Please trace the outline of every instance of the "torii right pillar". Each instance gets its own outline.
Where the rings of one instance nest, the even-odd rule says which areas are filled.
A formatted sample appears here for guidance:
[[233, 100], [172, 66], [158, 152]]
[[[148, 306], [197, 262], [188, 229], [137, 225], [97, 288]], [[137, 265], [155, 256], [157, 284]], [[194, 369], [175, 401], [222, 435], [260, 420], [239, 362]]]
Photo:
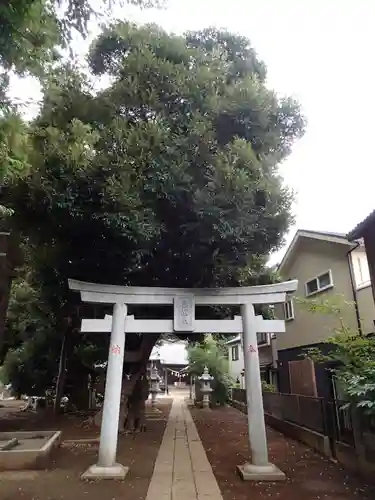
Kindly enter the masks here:
[[284, 473], [273, 464], [269, 463], [263, 404], [258, 348], [257, 345], [257, 337], [256, 318], [253, 304], [249, 303], [241, 306], [241, 311], [243, 326], [243, 336], [246, 392], [247, 408], [248, 429], [251, 454], [251, 462], [237, 466], [238, 471], [243, 480], [252, 481], [284, 481], [286, 478]]

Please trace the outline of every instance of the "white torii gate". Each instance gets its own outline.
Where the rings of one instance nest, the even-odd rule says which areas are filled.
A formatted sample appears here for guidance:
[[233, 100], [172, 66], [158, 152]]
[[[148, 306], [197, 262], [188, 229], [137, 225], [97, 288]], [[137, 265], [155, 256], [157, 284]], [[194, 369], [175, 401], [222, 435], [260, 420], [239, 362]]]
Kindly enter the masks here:
[[[113, 304], [113, 317], [109, 316], [99, 320], [83, 319], [81, 332], [111, 332], [100, 439], [98, 463], [92, 466], [83, 474], [82, 478], [124, 478], [129, 469], [116, 462], [123, 365], [126, 333], [134, 332], [147, 333], [239, 333], [243, 332], [246, 392], [248, 413], [248, 428], [252, 462], [237, 466], [243, 479], [259, 481], [264, 480], [273, 481], [285, 478], [284, 473], [268, 461], [268, 455], [257, 344], [257, 333], [280, 333], [285, 331], [284, 320], [265, 320], [260, 316], [255, 316], [254, 305], [284, 303], [287, 294], [295, 292], [298, 284], [296, 280], [276, 284], [250, 287], [207, 289], [189, 289], [146, 287], [127, 287], [98, 284], [69, 280], [70, 289], [80, 291], [83, 302]], [[173, 304], [174, 308], [174, 320], [138, 320], [131, 316], [127, 316], [127, 306], [132, 304], [157, 305]], [[231, 320], [195, 320], [195, 305], [241, 305], [241, 315]]]

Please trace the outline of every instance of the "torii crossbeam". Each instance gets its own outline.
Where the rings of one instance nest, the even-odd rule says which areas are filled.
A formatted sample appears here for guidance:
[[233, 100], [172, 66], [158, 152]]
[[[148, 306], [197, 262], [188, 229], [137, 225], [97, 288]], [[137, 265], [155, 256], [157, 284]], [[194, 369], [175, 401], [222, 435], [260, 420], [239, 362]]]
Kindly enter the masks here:
[[[135, 319], [134, 316], [127, 316], [125, 320], [125, 333], [175, 333], [174, 320], [162, 319], [155, 320], [145, 319]], [[195, 320], [193, 332], [204, 333], [212, 333], [235, 334], [242, 333], [243, 328], [241, 316], [235, 316], [234, 319]], [[112, 326], [112, 315], [106, 315], [104, 319], [83, 319], [81, 323], [81, 333], [110, 333]], [[257, 333], [281, 333], [285, 332], [285, 322], [281, 320], [266, 320], [259, 315], [255, 317]]]

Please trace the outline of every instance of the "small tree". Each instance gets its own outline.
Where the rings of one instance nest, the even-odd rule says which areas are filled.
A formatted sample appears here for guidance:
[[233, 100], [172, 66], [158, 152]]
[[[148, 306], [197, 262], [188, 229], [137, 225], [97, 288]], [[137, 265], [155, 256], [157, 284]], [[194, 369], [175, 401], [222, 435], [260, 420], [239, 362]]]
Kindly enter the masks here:
[[262, 391], [265, 392], [272, 392], [272, 393], [276, 392], [276, 387], [271, 383], [267, 383], [266, 381], [262, 380], [261, 383], [262, 387]]
[[336, 296], [331, 299], [317, 300], [299, 300], [309, 311], [315, 314], [334, 315], [337, 319], [337, 327], [332, 328], [332, 335], [324, 342], [327, 346], [327, 353], [317, 347], [306, 349], [305, 356], [317, 363], [331, 363], [330, 369], [341, 384], [350, 403], [364, 409], [366, 413], [375, 414], [375, 337], [363, 336], [359, 330], [350, 328], [345, 318], [354, 304], [346, 301], [340, 296]]
[[231, 385], [232, 380], [229, 374], [227, 348], [224, 341], [217, 341], [211, 336], [207, 336], [203, 342], [193, 345], [188, 348], [189, 371], [190, 375], [201, 376], [206, 365], [210, 373], [214, 378], [212, 385], [213, 390], [212, 394], [212, 398], [216, 403], [223, 404], [227, 401], [228, 390]]

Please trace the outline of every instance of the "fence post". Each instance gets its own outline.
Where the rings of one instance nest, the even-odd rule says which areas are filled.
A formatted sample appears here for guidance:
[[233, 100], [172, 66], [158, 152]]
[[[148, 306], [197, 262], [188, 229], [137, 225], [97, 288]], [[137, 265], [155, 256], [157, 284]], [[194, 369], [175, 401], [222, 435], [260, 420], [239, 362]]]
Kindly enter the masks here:
[[321, 414], [323, 426], [323, 433], [324, 435], [329, 436], [329, 425], [327, 419], [327, 413], [328, 415], [327, 408], [327, 403], [325, 399], [321, 399], [323, 400], [320, 400], [321, 405]]
[[228, 392], [228, 401], [230, 405], [233, 401], [233, 388], [231, 387], [229, 387]]
[[302, 424], [301, 423], [301, 413], [300, 400], [300, 396], [298, 395], [296, 395], [297, 405], [298, 422], [299, 425], [304, 425]]
[[280, 401], [280, 418], [283, 420], [285, 420], [284, 416], [285, 414], [284, 408], [285, 402], [284, 403], [285, 399], [285, 398], [281, 396]]
[[339, 433], [337, 411], [337, 400], [331, 401], [325, 401], [325, 405], [327, 429], [332, 456], [336, 459], [336, 443], [339, 439]]
[[350, 411], [352, 423], [354, 443], [355, 451], [358, 457], [359, 461], [366, 459], [366, 452], [363, 440], [362, 433], [362, 425], [360, 412], [357, 407], [353, 406]]

